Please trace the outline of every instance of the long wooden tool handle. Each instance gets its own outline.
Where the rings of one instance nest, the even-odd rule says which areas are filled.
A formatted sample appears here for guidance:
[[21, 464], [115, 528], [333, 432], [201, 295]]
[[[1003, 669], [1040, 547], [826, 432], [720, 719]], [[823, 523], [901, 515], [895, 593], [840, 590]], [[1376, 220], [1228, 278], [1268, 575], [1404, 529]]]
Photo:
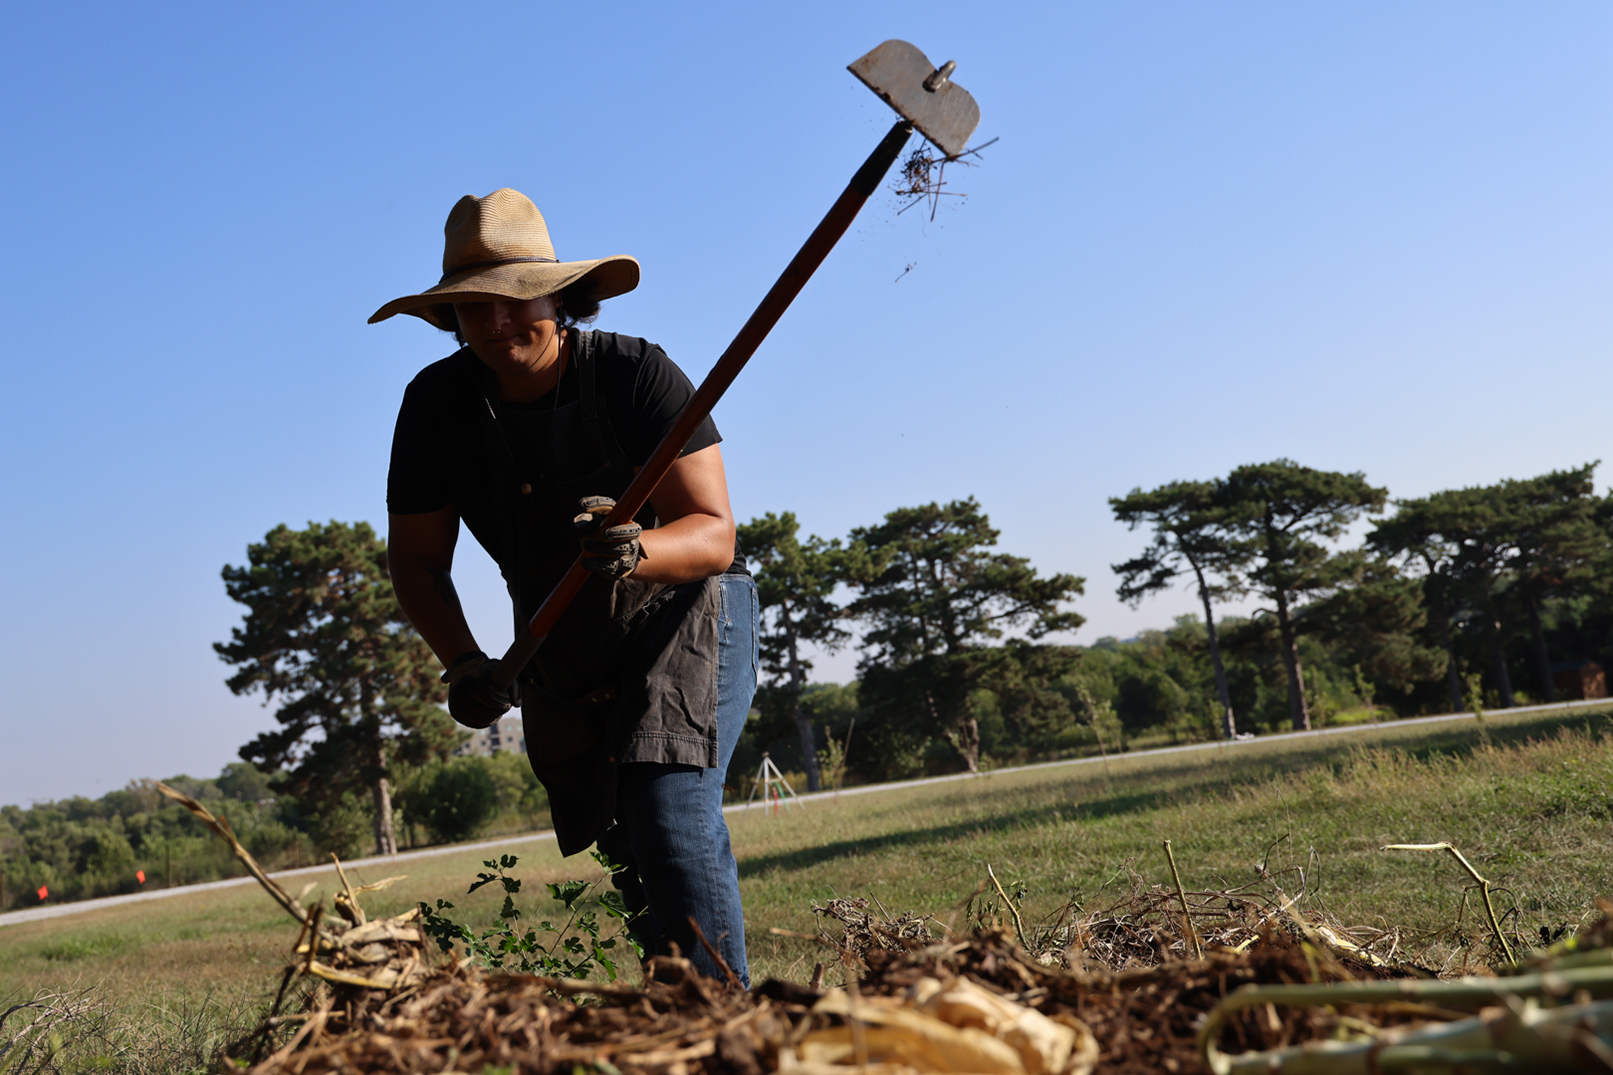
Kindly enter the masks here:
[[[603, 528], [631, 521], [675, 463], [700, 423], [704, 421], [802, 288], [831, 251], [903, 149], [914, 128], [905, 120], [899, 120], [873, 151], [730, 344], [602, 524]], [[510, 685], [538, 649], [590, 575], [578, 557], [491, 673], [491, 680], [503, 688]]]

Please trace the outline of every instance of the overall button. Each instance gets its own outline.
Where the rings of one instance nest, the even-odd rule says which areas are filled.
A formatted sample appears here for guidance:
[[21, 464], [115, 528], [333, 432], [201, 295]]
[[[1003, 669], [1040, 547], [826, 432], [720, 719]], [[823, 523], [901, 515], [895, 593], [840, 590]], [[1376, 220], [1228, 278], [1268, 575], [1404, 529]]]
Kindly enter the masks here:
[[528, 483], [522, 483], [520, 487], [520, 491], [523, 495], [532, 493], [532, 486]]

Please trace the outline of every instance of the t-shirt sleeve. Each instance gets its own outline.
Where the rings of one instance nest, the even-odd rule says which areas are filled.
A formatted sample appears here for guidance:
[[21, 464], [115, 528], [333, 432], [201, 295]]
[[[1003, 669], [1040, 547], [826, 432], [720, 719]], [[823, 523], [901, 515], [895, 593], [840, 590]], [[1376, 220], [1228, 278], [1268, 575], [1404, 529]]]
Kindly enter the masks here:
[[446, 429], [430, 392], [417, 377], [406, 389], [395, 427], [387, 484], [387, 507], [390, 514], [412, 514], [436, 511], [451, 504], [450, 471], [452, 454], [441, 441]]
[[[635, 466], [644, 464], [665, 435], [672, 429], [680, 413], [696, 392], [692, 382], [658, 345], [649, 344], [638, 366], [631, 393], [631, 410], [634, 420], [624, 423], [626, 428], [616, 430], [619, 442], [630, 463]], [[719, 443], [722, 438], [709, 414], [698, 426], [681, 454], [687, 455]]]

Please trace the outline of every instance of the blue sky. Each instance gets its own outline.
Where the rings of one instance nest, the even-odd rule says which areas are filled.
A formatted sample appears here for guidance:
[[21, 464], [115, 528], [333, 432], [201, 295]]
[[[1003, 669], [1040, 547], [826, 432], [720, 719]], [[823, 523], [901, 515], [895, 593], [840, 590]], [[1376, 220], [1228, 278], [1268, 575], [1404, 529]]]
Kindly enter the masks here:
[[[1144, 541], [1111, 520], [1106, 497], [1278, 456], [1366, 475], [1405, 497], [1608, 457], [1606, 408], [1613, 286], [1613, 8], [1604, 3], [932, 4], [10, 5], [0, 52], [0, 226], [3, 492], [0, 803], [104, 792], [136, 777], [215, 772], [273, 718], [257, 701], [230, 696], [211, 646], [240, 619], [218, 576], [273, 525], [334, 518], [384, 523], [384, 475], [395, 408], [411, 375], [452, 345], [411, 317], [366, 327], [375, 307], [436, 279], [443, 217], [458, 196], [514, 185], [545, 210], [562, 258], [633, 253], [645, 266], [641, 290], [607, 304], [599, 326], [655, 339], [698, 381], [892, 118], [843, 67], [887, 37], [903, 37], [943, 61], [982, 105], [981, 139], [1000, 138], [932, 222], [878, 195], [718, 409], [737, 514], [793, 510], [809, 532], [839, 536], [897, 506], [976, 495], [1002, 531], [1002, 548], [1089, 579], [1080, 642], [1163, 624], [1194, 606], [1186, 591], [1127, 609], [1108, 570]], [[467, 539], [457, 573], [485, 648], [503, 649], [508, 623], [496, 574]], [[827, 678], [847, 678], [853, 656], [822, 662]]]

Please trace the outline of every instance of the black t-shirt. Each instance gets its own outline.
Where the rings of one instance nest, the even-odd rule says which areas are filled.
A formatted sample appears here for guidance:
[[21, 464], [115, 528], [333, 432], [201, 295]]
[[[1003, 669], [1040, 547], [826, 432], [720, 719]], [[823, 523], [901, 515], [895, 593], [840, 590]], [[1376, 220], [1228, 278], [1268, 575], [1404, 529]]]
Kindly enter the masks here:
[[[454, 355], [427, 366], [407, 386], [395, 429], [387, 487], [387, 510], [393, 514], [426, 513], [453, 506], [484, 546], [490, 545], [476, 521], [488, 517], [493, 490], [476, 408], [484, 406], [471, 379], [463, 375], [465, 355]], [[589, 349], [595, 371], [595, 391], [626, 461], [633, 467], [643, 466], [695, 392], [692, 383], [659, 346], [634, 337], [594, 331]], [[501, 403], [506, 412], [551, 408], [577, 400], [579, 391], [576, 363], [569, 363], [555, 391], [529, 403]], [[709, 415], [698, 427], [681, 454], [687, 455], [722, 441]], [[730, 570], [744, 571], [743, 561], [737, 558]]]

